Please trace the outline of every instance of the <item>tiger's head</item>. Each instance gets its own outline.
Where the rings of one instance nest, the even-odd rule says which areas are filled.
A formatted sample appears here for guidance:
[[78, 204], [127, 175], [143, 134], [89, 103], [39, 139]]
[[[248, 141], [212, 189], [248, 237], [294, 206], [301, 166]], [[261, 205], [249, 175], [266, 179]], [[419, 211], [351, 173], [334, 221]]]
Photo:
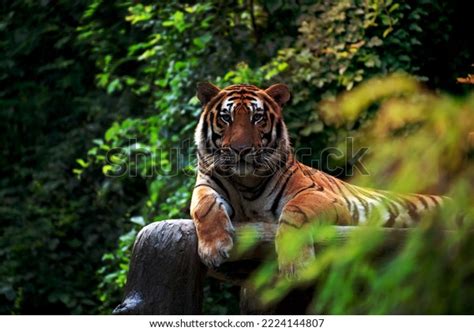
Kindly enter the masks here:
[[209, 83], [199, 83], [197, 89], [197, 96], [201, 103], [203, 108], [195, 134], [195, 141], [197, 146], [199, 166], [200, 170], [205, 172], [216, 171], [221, 175], [232, 176], [267, 176], [285, 164], [290, 151], [290, 146], [286, 127], [283, 121], [282, 112], [282, 107], [290, 98], [289, 88], [283, 84], [275, 84], [264, 90], [252, 85], [234, 85], [221, 89]]

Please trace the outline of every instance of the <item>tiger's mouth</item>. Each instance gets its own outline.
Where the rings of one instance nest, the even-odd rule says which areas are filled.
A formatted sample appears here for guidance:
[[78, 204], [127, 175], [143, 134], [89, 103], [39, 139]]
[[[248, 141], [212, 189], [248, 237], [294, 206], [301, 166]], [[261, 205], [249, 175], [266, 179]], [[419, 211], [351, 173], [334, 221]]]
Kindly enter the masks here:
[[257, 153], [255, 152], [244, 154], [240, 154], [230, 150], [224, 150], [216, 155], [217, 164], [221, 164], [229, 167], [240, 168], [246, 166], [255, 165], [257, 161]]
[[247, 176], [251, 175], [256, 176], [267, 176], [278, 167], [279, 158], [274, 156], [279, 154], [274, 151], [262, 149], [243, 154], [234, 153], [236, 152], [222, 149], [215, 157], [215, 169], [228, 175]]

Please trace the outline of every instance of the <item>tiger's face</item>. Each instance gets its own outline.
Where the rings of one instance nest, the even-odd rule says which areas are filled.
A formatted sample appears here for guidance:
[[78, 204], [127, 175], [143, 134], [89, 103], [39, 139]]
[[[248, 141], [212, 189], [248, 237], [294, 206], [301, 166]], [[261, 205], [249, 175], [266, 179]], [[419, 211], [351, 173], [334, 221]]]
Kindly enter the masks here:
[[281, 112], [283, 104], [289, 100], [290, 94], [286, 85], [280, 84], [273, 85], [264, 91], [253, 85], [232, 85], [222, 90], [209, 83], [200, 83], [198, 87], [197, 95], [202, 104], [203, 109], [195, 135], [198, 152], [199, 165], [202, 171], [217, 171], [220, 175], [233, 176], [267, 176], [278, 169], [285, 160], [289, 151], [289, 145], [286, 128], [283, 121]]

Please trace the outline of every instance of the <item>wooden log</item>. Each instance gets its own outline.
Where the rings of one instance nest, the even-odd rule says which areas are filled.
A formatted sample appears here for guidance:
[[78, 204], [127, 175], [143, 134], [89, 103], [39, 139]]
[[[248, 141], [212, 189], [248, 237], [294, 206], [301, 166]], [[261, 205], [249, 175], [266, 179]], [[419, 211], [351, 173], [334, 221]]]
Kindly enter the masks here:
[[[197, 253], [197, 238], [192, 220], [171, 220], [149, 224], [140, 231], [134, 244], [124, 298], [121, 304], [114, 309], [113, 314], [200, 314], [202, 306], [203, 284], [207, 270], [201, 262]], [[275, 312], [282, 313], [281, 309], [259, 310], [258, 305], [253, 305], [254, 300], [250, 291], [243, 283], [249, 274], [256, 269], [264, 258], [274, 253], [274, 241], [277, 228], [276, 224], [260, 222], [256, 223], [234, 224], [236, 231], [236, 243], [229, 260], [216, 270], [209, 270], [208, 275], [243, 287], [241, 291], [241, 307], [243, 313], [270, 313]], [[390, 235], [385, 236], [384, 249], [380, 251], [381, 256], [400, 244], [410, 231], [407, 229], [381, 228], [376, 230]], [[335, 234], [319, 239], [316, 249], [320, 249], [330, 243], [345, 243], [349, 236], [357, 227], [349, 226], [334, 226]], [[284, 303], [281, 307], [293, 307]], [[242, 247], [252, 247], [244, 251]]]
[[150, 224], [143, 228], [138, 235], [133, 248], [129, 271], [124, 298], [121, 304], [116, 307], [112, 313], [117, 314], [200, 314], [202, 309], [203, 285], [206, 269], [197, 255], [197, 239], [193, 222], [189, 220], [173, 220], [175, 221], [158, 222]]

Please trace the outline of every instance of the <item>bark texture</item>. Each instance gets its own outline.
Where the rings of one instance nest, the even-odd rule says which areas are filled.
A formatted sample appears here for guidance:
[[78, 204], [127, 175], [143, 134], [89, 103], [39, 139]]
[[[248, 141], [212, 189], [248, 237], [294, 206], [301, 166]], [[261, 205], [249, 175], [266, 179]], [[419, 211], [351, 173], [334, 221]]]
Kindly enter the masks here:
[[200, 314], [202, 309], [203, 285], [206, 269], [201, 263], [197, 254], [197, 240], [193, 223], [189, 220], [175, 220], [149, 224], [140, 231], [134, 244], [124, 298], [121, 304], [114, 309], [113, 314]]

